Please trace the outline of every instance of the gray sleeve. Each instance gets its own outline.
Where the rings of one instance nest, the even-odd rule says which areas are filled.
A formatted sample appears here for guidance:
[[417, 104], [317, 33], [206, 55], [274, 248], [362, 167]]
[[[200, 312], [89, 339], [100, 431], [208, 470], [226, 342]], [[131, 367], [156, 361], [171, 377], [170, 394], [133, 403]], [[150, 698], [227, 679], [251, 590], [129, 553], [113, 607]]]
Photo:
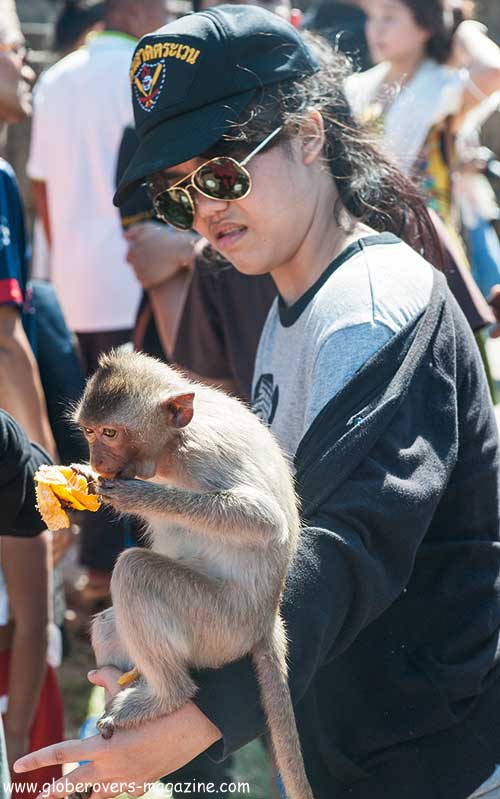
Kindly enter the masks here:
[[305, 423], [306, 421], [306, 431], [322, 409], [346, 384], [361, 367], [394, 335], [393, 331], [385, 325], [380, 323], [363, 323], [339, 329], [328, 335], [318, 350], [312, 369], [309, 383], [310, 391], [308, 398]]

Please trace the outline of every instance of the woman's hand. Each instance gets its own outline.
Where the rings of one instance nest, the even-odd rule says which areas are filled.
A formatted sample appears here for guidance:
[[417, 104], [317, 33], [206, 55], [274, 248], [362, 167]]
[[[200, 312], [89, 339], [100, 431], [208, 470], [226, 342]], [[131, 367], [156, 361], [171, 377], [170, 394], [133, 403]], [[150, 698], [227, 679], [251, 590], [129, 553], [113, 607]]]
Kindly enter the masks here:
[[[183, 707], [171, 714], [144, 724], [134, 730], [117, 730], [109, 741], [97, 736], [81, 740], [74, 740], [52, 745], [25, 756], [18, 760], [14, 767], [15, 773], [22, 773], [46, 766], [87, 760], [91, 761], [80, 766], [53, 785], [50, 791], [43, 794], [44, 799], [62, 799], [72, 793], [85, 791], [84, 785], [94, 786], [92, 799], [104, 799], [125, 792], [140, 796], [147, 791], [146, 783], [151, 783], [183, 766], [222, 737], [220, 732], [192, 702], [187, 702]], [[111, 696], [121, 689], [117, 681], [122, 672], [110, 666], [89, 673], [89, 680], [94, 684], [103, 686]]]

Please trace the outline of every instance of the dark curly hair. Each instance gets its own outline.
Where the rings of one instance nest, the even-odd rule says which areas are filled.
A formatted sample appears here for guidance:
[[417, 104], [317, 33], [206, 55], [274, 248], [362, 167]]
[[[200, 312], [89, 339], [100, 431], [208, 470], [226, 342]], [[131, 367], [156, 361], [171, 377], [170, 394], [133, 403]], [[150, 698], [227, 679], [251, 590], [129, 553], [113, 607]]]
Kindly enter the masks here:
[[52, 49], [58, 52], [65, 52], [74, 48], [82, 35], [97, 23], [103, 21], [105, 9], [103, 0], [64, 0], [54, 25], [54, 35]]
[[454, 34], [460, 23], [471, 16], [473, 9], [473, 3], [466, 0], [459, 4], [450, 7], [447, 0], [399, 0], [410, 9], [418, 25], [431, 33], [426, 48], [428, 56], [439, 63], [446, 63], [449, 59], [452, 51]]

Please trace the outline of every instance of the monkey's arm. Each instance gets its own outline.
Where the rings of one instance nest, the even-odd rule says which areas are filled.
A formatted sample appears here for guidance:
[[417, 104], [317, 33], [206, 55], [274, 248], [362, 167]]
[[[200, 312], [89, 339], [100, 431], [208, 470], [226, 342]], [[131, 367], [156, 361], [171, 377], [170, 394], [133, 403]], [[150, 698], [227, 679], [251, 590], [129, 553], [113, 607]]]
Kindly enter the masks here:
[[269, 541], [270, 536], [279, 535], [286, 523], [283, 513], [276, 502], [268, 496], [252, 488], [245, 486], [223, 491], [197, 492], [140, 480], [118, 480], [100, 480], [98, 491], [103, 500], [120, 512], [135, 514], [147, 518], [154, 516], [167, 518], [173, 521], [187, 522], [192, 529], [211, 535], [221, 534], [226, 538], [232, 535], [235, 543], [247, 544], [241, 531], [251, 533], [253, 542], [258, 541], [263, 544]]

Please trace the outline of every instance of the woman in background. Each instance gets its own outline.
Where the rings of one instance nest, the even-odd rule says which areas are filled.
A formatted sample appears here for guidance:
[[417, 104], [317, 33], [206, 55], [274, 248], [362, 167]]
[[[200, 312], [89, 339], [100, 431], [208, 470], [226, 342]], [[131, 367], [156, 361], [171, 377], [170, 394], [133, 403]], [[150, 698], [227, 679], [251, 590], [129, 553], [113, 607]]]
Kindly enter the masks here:
[[365, 122], [380, 123], [387, 149], [404, 173], [417, 176], [430, 204], [448, 225], [452, 223], [451, 176], [453, 141], [467, 114], [500, 88], [500, 49], [487, 37], [485, 27], [468, 18], [472, 11], [472, 4], [463, 0], [452, 4], [449, 0], [373, 0], [369, 5], [366, 32], [371, 54], [377, 65], [368, 71], [352, 76], [348, 83], [348, 97], [356, 117]]

